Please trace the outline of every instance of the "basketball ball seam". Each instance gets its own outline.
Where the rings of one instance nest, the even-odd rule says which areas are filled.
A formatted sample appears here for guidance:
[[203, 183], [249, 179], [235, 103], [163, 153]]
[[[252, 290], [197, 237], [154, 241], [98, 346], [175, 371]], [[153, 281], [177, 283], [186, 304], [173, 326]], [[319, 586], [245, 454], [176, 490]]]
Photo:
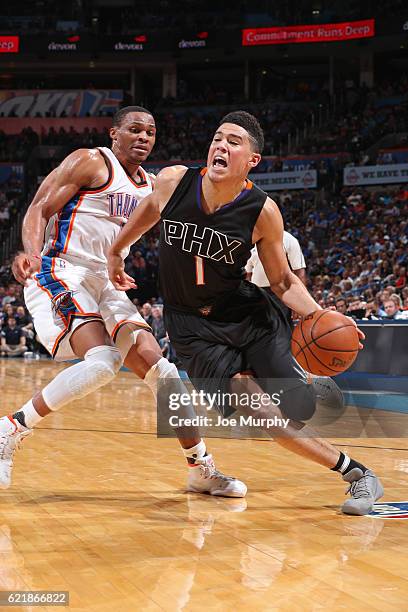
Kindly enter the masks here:
[[337, 374], [338, 374], [345, 370], [336, 370], [327, 365], [319, 359], [320, 358], [316, 356], [310, 348], [309, 349], [309, 350], [313, 357], [326, 369]]
[[312, 339], [313, 337], [313, 331], [315, 326], [322, 317], [329, 312], [333, 312], [331, 311], [329, 311], [323, 310], [313, 323], [310, 330], [310, 335]]
[[292, 337], [291, 339], [291, 343], [296, 343], [298, 345], [299, 349], [295, 356], [295, 354], [293, 349], [291, 346], [292, 354], [296, 357], [302, 350], [302, 345], [296, 339]]
[[[335, 350], [333, 349], [326, 349], [320, 346], [316, 341], [338, 329], [349, 327], [355, 327], [352, 323], [345, 325], [341, 325], [335, 328], [331, 329], [327, 332], [316, 337], [316, 339], [313, 335], [313, 330], [317, 322], [322, 318], [323, 314], [326, 314], [333, 311], [323, 311], [316, 321], [315, 321], [310, 329], [311, 342], [307, 341], [303, 332], [302, 325], [304, 321], [302, 320], [300, 324], [300, 331], [301, 329], [303, 339], [305, 344], [303, 348], [308, 348], [312, 344], [316, 344], [317, 347], [323, 350]], [[350, 350], [343, 349], [339, 349], [338, 352], [355, 352], [359, 350], [358, 348]]]
[[329, 334], [340, 329], [343, 329], [349, 327], [356, 327], [352, 324], [348, 324], [346, 325], [341, 325], [337, 327], [333, 328], [328, 331], [323, 333], [316, 337], [313, 336], [312, 331], [311, 332], [311, 336], [313, 340], [317, 345], [317, 343], [316, 341]]
[[301, 352], [306, 362], [307, 369], [305, 370], [309, 372], [310, 370], [310, 368], [309, 363], [305, 352], [302, 348], [301, 350], [297, 355], [298, 357]]
[[347, 367], [350, 367], [355, 360], [359, 350], [357, 346], [355, 349], [337, 349], [321, 346], [317, 341], [325, 336], [345, 327], [354, 327], [354, 323], [341, 324], [334, 328], [315, 337], [313, 333], [317, 324], [325, 314], [333, 312], [328, 310], [323, 310], [317, 317], [308, 331], [309, 341], [306, 338], [305, 331], [303, 324], [308, 321], [302, 320], [298, 327], [299, 340], [292, 336], [292, 353], [295, 358], [299, 358], [302, 353], [302, 358], [306, 363], [306, 369], [310, 370], [309, 360], [307, 356], [307, 350], [310, 353], [309, 358], [315, 360], [317, 368], [324, 370], [319, 374], [332, 375], [336, 375], [345, 370], [337, 370], [323, 362], [321, 358], [311, 349], [314, 344], [319, 351], [325, 351], [325, 353], [339, 353], [350, 354], [353, 358], [351, 362]]
[[305, 345], [303, 348], [300, 344], [299, 344], [301, 347], [301, 351], [300, 351], [303, 355], [306, 362], [307, 370], [308, 371], [310, 371], [309, 361], [308, 361], [304, 348], [307, 348], [307, 342], [303, 332], [303, 326], [302, 328], [303, 322], [302, 320], [300, 324], [300, 329]]

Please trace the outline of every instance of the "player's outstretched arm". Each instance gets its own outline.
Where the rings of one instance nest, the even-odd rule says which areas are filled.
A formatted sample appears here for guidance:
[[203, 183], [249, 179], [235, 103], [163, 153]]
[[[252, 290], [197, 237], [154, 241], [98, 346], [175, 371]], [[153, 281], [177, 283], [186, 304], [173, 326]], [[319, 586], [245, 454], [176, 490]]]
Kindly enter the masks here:
[[66, 203], [85, 185], [90, 185], [94, 179], [96, 167], [100, 162], [100, 154], [94, 150], [80, 149], [71, 154], [55, 169], [45, 178], [35, 195], [28, 209], [23, 222], [22, 231], [22, 239], [24, 251], [15, 257], [12, 267], [13, 273], [17, 281], [23, 284], [35, 273], [39, 271], [41, 264], [40, 254], [43, 246], [45, 228], [51, 216], [63, 208]]
[[299, 278], [290, 270], [283, 247], [283, 220], [277, 205], [268, 197], [254, 229], [254, 239], [257, 244], [258, 254], [267, 276], [272, 290], [287, 306], [301, 315], [305, 316], [321, 308], [309, 293]]
[[126, 291], [136, 286], [133, 280], [124, 270], [123, 251], [136, 242], [150, 229], [160, 220], [161, 212], [169, 201], [177, 186], [187, 169], [185, 166], [173, 166], [164, 169], [157, 175], [153, 192], [143, 199], [140, 205], [134, 210], [126, 224], [111, 246], [108, 257], [108, 268], [110, 280], [118, 290]]

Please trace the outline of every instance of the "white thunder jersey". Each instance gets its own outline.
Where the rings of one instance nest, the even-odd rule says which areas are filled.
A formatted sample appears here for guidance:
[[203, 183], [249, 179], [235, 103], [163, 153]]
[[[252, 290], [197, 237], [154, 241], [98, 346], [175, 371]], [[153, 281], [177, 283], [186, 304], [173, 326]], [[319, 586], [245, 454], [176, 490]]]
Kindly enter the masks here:
[[110, 149], [106, 147], [97, 148], [103, 156], [109, 171], [109, 176], [107, 182], [99, 188], [85, 188], [79, 191], [63, 208], [59, 213], [50, 218], [45, 233], [45, 243], [42, 255], [54, 258], [58, 257], [76, 265], [85, 264], [87, 268], [100, 269], [106, 269], [108, 250], [132, 212], [144, 198], [152, 192], [152, 182], [150, 176], [140, 166], [138, 173], [138, 183], [131, 177]]
[[[283, 247], [287, 257], [290, 266], [292, 270], [297, 270], [306, 268], [305, 260], [298, 240], [293, 235], [286, 231], [284, 231], [283, 238]], [[246, 267], [246, 272], [252, 274], [251, 281], [259, 287], [269, 287], [270, 284], [258, 255], [256, 245], [251, 252], [251, 256], [248, 261]]]

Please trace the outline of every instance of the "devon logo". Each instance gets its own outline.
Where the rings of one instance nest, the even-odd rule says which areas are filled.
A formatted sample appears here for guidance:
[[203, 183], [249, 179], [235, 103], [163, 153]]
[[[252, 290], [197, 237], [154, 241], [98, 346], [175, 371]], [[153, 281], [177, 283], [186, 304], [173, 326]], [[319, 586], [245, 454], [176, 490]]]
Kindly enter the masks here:
[[368, 515], [374, 518], [389, 519], [408, 519], [408, 500], [403, 502], [396, 502], [378, 503], [374, 504], [374, 508], [372, 512]]

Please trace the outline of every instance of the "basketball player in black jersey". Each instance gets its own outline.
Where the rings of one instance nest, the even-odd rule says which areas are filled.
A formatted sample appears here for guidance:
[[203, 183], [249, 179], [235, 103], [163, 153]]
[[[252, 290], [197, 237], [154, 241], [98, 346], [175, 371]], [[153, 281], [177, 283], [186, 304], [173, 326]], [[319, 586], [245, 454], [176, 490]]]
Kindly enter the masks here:
[[[258, 385], [258, 379], [290, 381], [284, 390], [281, 415], [290, 418], [289, 425], [284, 429], [269, 431], [281, 446], [341, 474], [344, 480], [350, 483], [351, 498], [341, 507], [344, 513], [360, 515], [369, 513], [383, 493], [382, 485], [373, 472], [338, 450], [327, 441], [316, 437], [304, 421], [313, 415], [315, 407], [313, 387], [307, 384], [306, 375], [290, 353], [290, 326], [265, 292], [246, 280], [244, 267], [255, 243], [272, 290], [286, 305], [304, 317], [320, 308], [296, 275], [291, 272], [283, 248], [283, 222], [277, 205], [247, 178], [248, 173], [260, 162], [263, 145], [263, 132], [257, 120], [246, 112], [238, 111], [229, 114], [222, 119], [209, 148], [206, 169], [191, 169], [181, 166], [166, 167], [157, 177], [155, 189], [134, 212], [110, 249], [109, 266], [110, 277], [117, 289], [126, 290], [136, 285], [125, 272], [121, 252], [125, 247], [133, 243], [161, 219], [160, 256], [161, 291], [164, 299], [166, 328], [178, 356], [191, 379], [206, 379], [205, 390], [245, 388], [256, 393], [264, 391]], [[257, 417], [273, 416], [280, 410], [272, 403], [256, 412]], [[230, 415], [234, 407], [223, 406], [224, 415]], [[359, 330], [360, 340], [365, 337]]]

